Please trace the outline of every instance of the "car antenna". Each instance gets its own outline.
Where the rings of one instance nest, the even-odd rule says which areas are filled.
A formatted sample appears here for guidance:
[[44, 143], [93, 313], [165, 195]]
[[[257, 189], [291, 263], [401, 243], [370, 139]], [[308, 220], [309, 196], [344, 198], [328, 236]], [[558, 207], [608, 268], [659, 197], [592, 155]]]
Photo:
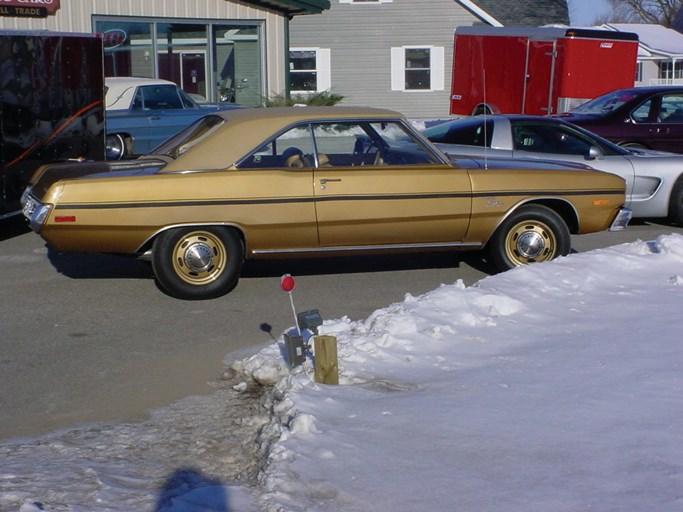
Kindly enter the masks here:
[[488, 170], [487, 149], [487, 110], [488, 112], [486, 91], [487, 87], [486, 78], [486, 72], [485, 68], [482, 68], [483, 80], [484, 92], [483, 90], [484, 100], [483, 114], [484, 118], [483, 128], [484, 142], [484, 166], [485, 170]]

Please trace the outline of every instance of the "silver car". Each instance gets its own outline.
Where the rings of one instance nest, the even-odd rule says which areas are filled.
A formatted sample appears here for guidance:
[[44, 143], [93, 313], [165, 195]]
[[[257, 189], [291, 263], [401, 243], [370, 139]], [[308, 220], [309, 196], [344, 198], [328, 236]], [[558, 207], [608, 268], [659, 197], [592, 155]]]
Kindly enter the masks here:
[[627, 206], [633, 209], [633, 218], [665, 218], [677, 224], [683, 224], [683, 155], [678, 154], [622, 148], [590, 132], [559, 119], [539, 116], [508, 115], [470, 117], [441, 123], [424, 130], [424, 134], [445, 152], [451, 155], [470, 155], [497, 158], [549, 159], [586, 164], [596, 169], [623, 176], [627, 183]]

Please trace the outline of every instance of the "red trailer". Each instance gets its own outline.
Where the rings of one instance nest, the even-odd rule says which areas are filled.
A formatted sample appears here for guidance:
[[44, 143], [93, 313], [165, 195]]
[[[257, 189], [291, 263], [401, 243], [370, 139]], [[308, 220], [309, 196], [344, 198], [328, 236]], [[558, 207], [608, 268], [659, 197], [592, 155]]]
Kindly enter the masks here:
[[455, 30], [453, 70], [450, 114], [473, 115], [488, 113], [517, 113], [535, 115], [549, 115], [564, 112], [588, 100], [613, 90], [634, 86], [638, 45], [638, 35], [634, 33], [560, 27], [541, 27], [537, 28], [513, 27], [467, 26]]

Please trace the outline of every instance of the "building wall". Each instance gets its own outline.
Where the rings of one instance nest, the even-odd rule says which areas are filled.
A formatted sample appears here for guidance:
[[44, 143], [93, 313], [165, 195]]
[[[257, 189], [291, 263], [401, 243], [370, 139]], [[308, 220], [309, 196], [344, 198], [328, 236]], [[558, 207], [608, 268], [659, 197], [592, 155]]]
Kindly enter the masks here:
[[[394, 0], [382, 3], [343, 3], [338, 0], [332, 0], [331, 9], [319, 15], [296, 17], [290, 24], [290, 47], [330, 49], [331, 91], [344, 96], [343, 104], [388, 108], [399, 111], [414, 119], [448, 116], [453, 52], [453, 38], [455, 28], [460, 25], [472, 25], [477, 19], [452, 0]], [[443, 58], [444, 90], [422, 91], [402, 91], [392, 90], [391, 49], [411, 45], [440, 47], [444, 49]]]
[[25, 18], [0, 18], [0, 29], [45, 30], [88, 33], [93, 31], [92, 15], [134, 16], [138, 17], [225, 20], [265, 20], [264, 40], [265, 44], [265, 66], [266, 70], [265, 83], [266, 93], [283, 93], [285, 86], [285, 19], [282, 14], [256, 8], [227, 0], [61, 0], [59, 9], [56, 14], [43, 19]]

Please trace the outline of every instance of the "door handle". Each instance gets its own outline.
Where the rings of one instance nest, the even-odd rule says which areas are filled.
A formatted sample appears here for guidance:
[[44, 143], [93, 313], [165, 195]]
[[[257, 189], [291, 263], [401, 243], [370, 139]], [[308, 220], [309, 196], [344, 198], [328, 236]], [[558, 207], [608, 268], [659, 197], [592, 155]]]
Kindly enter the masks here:
[[326, 188], [326, 184], [330, 182], [340, 182], [343, 180], [341, 179], [335, 179], [325, 178], [321, 178], [320, 181], [321, 190], [325, 190]]

